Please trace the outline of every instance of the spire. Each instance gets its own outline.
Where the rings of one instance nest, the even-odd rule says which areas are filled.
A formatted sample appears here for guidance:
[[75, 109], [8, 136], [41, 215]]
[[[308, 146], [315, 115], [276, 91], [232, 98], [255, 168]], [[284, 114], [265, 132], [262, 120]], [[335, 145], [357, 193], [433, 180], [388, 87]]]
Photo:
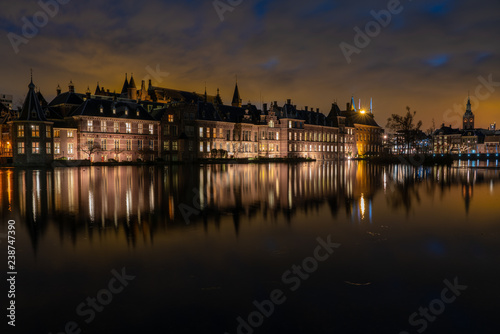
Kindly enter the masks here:
[[373, 102], [371, 97], [370, 102], [370, 112], [372, 115], [373, 111]]
[[94, 96], [95, 95], [99, 95], [101, 94], [101, 90], [100, 87], [99, 82], [97, 82], [97, 86], [95, 92]]
[[218, 87], [217, 89], [217, 95], [215, 101], [216, 104], [221, 105], [223, 104], [222, 100], [220, 96], [220, 91]]
[[31, 74], [30, 84], [28, 86], [29, 90], [22, 107], [20, 115], [18, 120], [22, 120], [29, 121], [27, 120], [36, 121], [47, 121], [47, 120], [41, 106], [37, 95], [35, 91], [35, 86], [33, 83], [33, 79]]
[[356, 111], [356, 107], [355, 105], [354, 98], [355, 97], [351, 96], [351, 110], [349, 111]]
[[128, 91], [129, 85], [127, 73], [126, 72], [126, 76], [123, 86], [121, 93], [121, 94], [126, 96], [128, 95]]
[[131, 75], [130, 83], [129, 81], [128, 88], [132, 88], [136, 89], [136, 86], [135, 81], [133, 77], [133, 72]]
[[236, 83], [234, 92], [232, 102], [232, 106], [237, 107], [241, 107], [242, 105], [242, 99], [241, 99], [238, 87], [237, 77], [236, 79]]

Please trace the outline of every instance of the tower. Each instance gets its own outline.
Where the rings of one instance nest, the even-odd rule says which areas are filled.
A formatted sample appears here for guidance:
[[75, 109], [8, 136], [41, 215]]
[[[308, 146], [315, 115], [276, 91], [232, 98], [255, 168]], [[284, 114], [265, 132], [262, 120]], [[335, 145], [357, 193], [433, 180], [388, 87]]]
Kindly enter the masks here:
[[232, 102], [232, 106], [235, 107], [242, 107], [242, 99], [241, 99], [238, 87], [238, 84], [236, 80], [235, 90], [234, 91]]
[[132, 100], [137, 100], [137, 89], [134, 78], [133, 79], [133, 74], [132, 72], [130, 81], [127, 88], [128, 92], [128, 98]]
[[18, 119], [11, 122], [11, 135], [13, 142], [13, 156], [14, 164], [23, 166], [30, 165], [45, 165], [53, 162], [53, 139], [52, 132], [53, 122], [48, 121], [41, 106], [35, 90], [35, 86], [32, 80], [28, 86], [29, 90], [25, 100]]
[[121, 93], [121, 97], [127, 98], [128, 96], [128, 91], [129, 85], [127, 73], [125, 79], [125, 80], [123, 85]]
[[472, 114], [470, 98], [469, 96], [465, 114], [463, 116], [463, 130], [473, 130], [474, 128], [474, 123], [475, 117], [473, 113]]

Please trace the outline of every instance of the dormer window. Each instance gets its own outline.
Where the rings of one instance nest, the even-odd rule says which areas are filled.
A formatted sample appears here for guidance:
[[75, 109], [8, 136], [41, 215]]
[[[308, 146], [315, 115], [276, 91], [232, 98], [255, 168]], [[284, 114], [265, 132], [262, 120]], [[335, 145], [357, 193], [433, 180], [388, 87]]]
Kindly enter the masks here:
[[103, 114], [104, 113], [104, 109], [102, 105], [100, 107], [100, 114]]
[[125, 108], [125, 115], [128, 116], [128, 108]]
[[140, 114], [138, 110], [136, 113], [137, 118], [138, 117], [139, 117]]
[[112, 113], [113, 111], [113, 115], [116, 115], [116, 106], [113, 106]]

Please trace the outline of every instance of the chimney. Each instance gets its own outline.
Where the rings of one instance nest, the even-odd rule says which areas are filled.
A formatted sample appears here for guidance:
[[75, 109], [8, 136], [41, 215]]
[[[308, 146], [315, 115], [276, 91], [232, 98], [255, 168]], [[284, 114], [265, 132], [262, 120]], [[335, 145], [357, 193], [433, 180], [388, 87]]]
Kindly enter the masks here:
[[316, 112], [319, 113], [320, 111], [319, 107], [318, 109], [317, 107]]
[[290, 105], [291, 105], [291, 99], [287, 99], [287, 104]]
[[308, 111], [308, 106], [305, 106], [305, 111]]
[[152, 81], [153, 80], [149, 79], [149, 84], [148, 88], [149, 90], [152, 86]]
[[277, 106], [277, 101], [274, 101], [274, 106]]
[[346, 106], [346, 111], [349, 111], [350, 109], [350, 103], [347, 103]]
[[70, 93], [74, 93], [75, 92], [75, 88], [73, 83], [72, 82], [71, 80], [68, 86], [69, 90]]
[[60, 95], [61, 93], [61, 89], [59, 85], [58, 85], [56, 90], [57, 94], [56, 96]]
[[263, 106], [263, 110], [266, 114], [268, 110], [267, 105], [268, 107], [267, 103], [264, 103]]

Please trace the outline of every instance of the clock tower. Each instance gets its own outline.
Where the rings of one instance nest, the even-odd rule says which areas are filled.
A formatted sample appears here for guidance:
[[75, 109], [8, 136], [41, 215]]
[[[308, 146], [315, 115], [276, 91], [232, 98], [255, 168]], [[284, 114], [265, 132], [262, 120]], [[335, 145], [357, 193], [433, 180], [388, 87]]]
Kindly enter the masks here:
[[472, 114], [471, 106], [470, 97], [469, 97], [465, 114], [463, 116], [463, 130], [473, 130], [474, 128], [474, 121], [475, 117], [473, 113]]

